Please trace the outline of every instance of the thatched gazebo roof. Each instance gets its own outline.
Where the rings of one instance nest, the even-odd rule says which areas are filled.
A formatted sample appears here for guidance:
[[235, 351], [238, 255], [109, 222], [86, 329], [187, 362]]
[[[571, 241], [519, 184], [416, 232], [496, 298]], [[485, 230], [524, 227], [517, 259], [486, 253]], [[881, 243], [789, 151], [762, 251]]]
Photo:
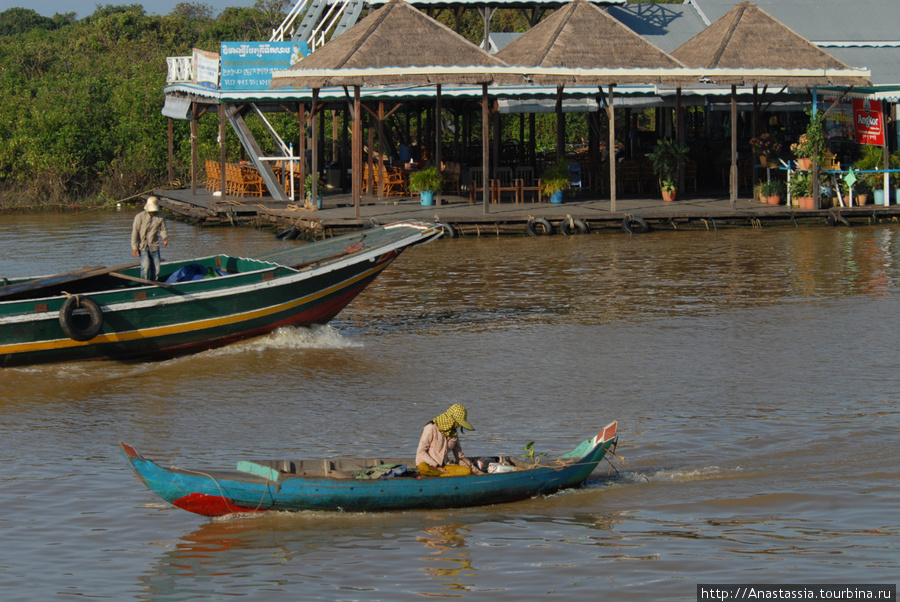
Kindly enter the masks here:
[[[534, 67], [623, 70], [621, 74], [611, 72], [605, 75], [586, 74], [558, 75], [535, 75], [532, 79], [537, 83], [562, 85], [567, 84], [596, 85], [640, 83], [677, 83], [686, 78], [665, 77], [665, 70], [683, 68], [683, 64], [634, 32], [603, 10], [585, 0], [575, 0], [558, 10], [498, 52], [496, 57], [511, 65]], [[642, 74], [635, 74], [634, 69], [647, 71]], [[688, 82], [696, 82], [698, 78], [687, 78]]]
[[290, 86], [312, 88], [345, 85], [368, 87], [383, 85], [408, 84], [424, 85], [445, 83], [466, 84], [494, 83], [496, 76], [487, 73], [491, 67], [505, 67], [505, 63], [464, 38], [449, 28], [416, 9], [404, 0], [392, 0], [383, 7], [372, 13], [341, 35], [333, 39], [292, 66], [291, 70], [273, 73], [272, 88]]
[[[672, 56], [691, 67], [714, 69], [746, 69], [752, 72], [729, 75], [710, 75], [719, 84], [749, 85], [762, 84], [811, 86], [826, 85], [871, 85], [869, 78], [852, 73], [839, 73], [851, 68], [794, 31], [751, 2], [742, 2], [673, 52]], [[820, 76], [792, 76], [791, 70], [818, 70], [822, 72]], [[761, 74], [760, 70], [785, 70], [785, 73]]]

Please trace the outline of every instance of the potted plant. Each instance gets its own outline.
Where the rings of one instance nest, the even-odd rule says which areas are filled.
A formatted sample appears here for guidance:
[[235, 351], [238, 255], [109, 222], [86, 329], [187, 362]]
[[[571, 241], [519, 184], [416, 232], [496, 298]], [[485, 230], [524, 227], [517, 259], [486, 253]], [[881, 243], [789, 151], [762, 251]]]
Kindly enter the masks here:
[[866, 179], [858, 178], [853, 187], [856, 203], [859, 205], [866, 205], [869, 200], [869, 196], [872, 192], [871, 184]]
[[755, 155], [759, 157], [760, 164], [765, 167], [773, 167], [777, 165], [776, 161], [782, 149], [782, 145], [775, 136], [769, 133], [764, 133], [750, 140], [750, 145]]
[[[304, 188], [307, 207], [312, 208], [313, 206], [312, 198], [313, 190], [313, 173], [308, 173], [304, 183]], [[317, 183], [317, 197], [315, 205], [316, 209], [322, 209], [323, 199], [322, 191], [324, 184], [320, 177]]]
[[766, 197], [764, 192], [765, 182], [758, 182], [754, 187], [754, 196], [759, 202], [763, 203], [767, 203]]
[[571, 185], [568, 165], [565, 161], [561, 161], [553, 165], [548, 166], [543, 172], [540, 183], [541, 189], [541, 194], [550, 197], [550, 203], [561, 203], [564, 192], [568, 191]]
[[817, 164], [821, 164], [824, 153], [826, 149], [826, 141], [823, 124], [818, 118], [813, 116], [811, 112], [807, 110], [806, 112], [809, 117], [809, 122], [805, 133], [800, 136], [797, 142], [791, 145], [791, 150], [797, 159], [798, 168], [802, 170], [810, 170], [812, 163], [815, 159]]
[[796, 200], [800, 209], [815, 209], [815, 203], [811, 191], [811, 178], [808, 172], [802, 171], [791, 174], [790, 182], [792, 198]]
[[658, 176], [663, 197], [667, 201], [672, 201], [676, 198], [679, 171], [685, 162], [689, 150], [687, 146], [666, 138], [659, 139], [649, 157], [652, 163], [654, 173]]
[[[861, 185], [866, 186], [869, 190], [873, 191], [874, 203], [878, 205], [884, 205], [889, 196], [885, 194], [883, 173], [878, 171], [884, 169], [884, 156], [882, 147], [870, 145], [863, 145], [860, 159], [853, 163], [853, 169], [865, 172], [858, 174], [856, 187], [857, 191]], [[896, 153], [889, 156], [890, 169], [900, 168], [900, 160]], [[897, 187], [897, 177], [894, 173], [890, 175], [890, 183], [892, 188]]]
[[442, 189], [443, 183], [443, 179], [441, 174], [437, 168], [432, 166], [413, 172], [409, 177], [409, 191], [420, 193], [420, 205], [434, 205], [434, 194]]
[[765, 198], [767, 203], [771, 205], [778, 205], [780, 204], [785, 193], [785, 185], [784, 181], [775, 179], [777, 180], [770, 180], [762, 184], [761, 192]]

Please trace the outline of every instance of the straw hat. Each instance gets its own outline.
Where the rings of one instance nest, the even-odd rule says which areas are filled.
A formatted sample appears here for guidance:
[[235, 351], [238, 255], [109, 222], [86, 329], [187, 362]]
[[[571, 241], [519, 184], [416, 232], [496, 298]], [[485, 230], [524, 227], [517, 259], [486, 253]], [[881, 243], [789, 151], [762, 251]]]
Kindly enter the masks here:
[[158, 199], [154, 196], [150, 196], [147, 201], [145, 205], [144, 209], [149, 212], [155, 212], [159, 211], [158, 204]]

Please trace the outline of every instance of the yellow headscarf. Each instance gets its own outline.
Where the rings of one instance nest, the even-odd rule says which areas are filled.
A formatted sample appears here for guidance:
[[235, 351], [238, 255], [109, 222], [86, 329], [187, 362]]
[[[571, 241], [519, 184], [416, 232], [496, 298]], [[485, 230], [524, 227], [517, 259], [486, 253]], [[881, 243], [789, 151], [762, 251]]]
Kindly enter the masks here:
[[457, 427], [460, 427], [471, 430], [475, 430], [467, 420], [467, 411], [465, 407], [459, 404], [453, 404], [446, 412], [436, 417], [433, 421], [436, 425], [442, 434], [449, 438], [457, 437]]

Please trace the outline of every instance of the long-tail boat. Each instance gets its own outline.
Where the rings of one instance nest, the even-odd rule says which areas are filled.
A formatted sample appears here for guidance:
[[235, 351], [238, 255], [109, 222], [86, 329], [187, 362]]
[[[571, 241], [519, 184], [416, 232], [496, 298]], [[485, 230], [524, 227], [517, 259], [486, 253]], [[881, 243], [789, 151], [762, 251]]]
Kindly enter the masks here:
[[376, 511], [465, 507], [511, 502], [582, 485], [608, 451], [615, 450], [617, 422], [612, 422], [595, 436], [583, 441], [572, 451], [554, 459], [542, 457], [522, 459], [500, 456], [488, 460], [485, 474], [458, 476], [426, 477], [417, 474], [412, 459], [375, 458], [355, 460], [241, 460], [234, 469], [187, 469], [176, 467], [164, 468], [144, 457], [132, 446], [120, 442], [124, 454], [145, 484], [160, 497], [178, 507], [205, 516], [222, 516], [231, 514], [266, 511], [294, 512], [312, 510], [351, 511]]
[[442, 234], [440, 225], [408, 220], [306, 244], [292, 244], [283, 249], [250, 258], [219, 255], [161, 264], [159, 281], [142, 279], [138, 263], [114, 267], [97, 266], [49, 276], [10, 279], [0, 278], [0, 367], [91, 360], [130, 361], [163, 358], [204, 350], [268, 333], [280, 327], [322, 324], [332, 319], [406, 249], [412, 246], [434, 240]]

